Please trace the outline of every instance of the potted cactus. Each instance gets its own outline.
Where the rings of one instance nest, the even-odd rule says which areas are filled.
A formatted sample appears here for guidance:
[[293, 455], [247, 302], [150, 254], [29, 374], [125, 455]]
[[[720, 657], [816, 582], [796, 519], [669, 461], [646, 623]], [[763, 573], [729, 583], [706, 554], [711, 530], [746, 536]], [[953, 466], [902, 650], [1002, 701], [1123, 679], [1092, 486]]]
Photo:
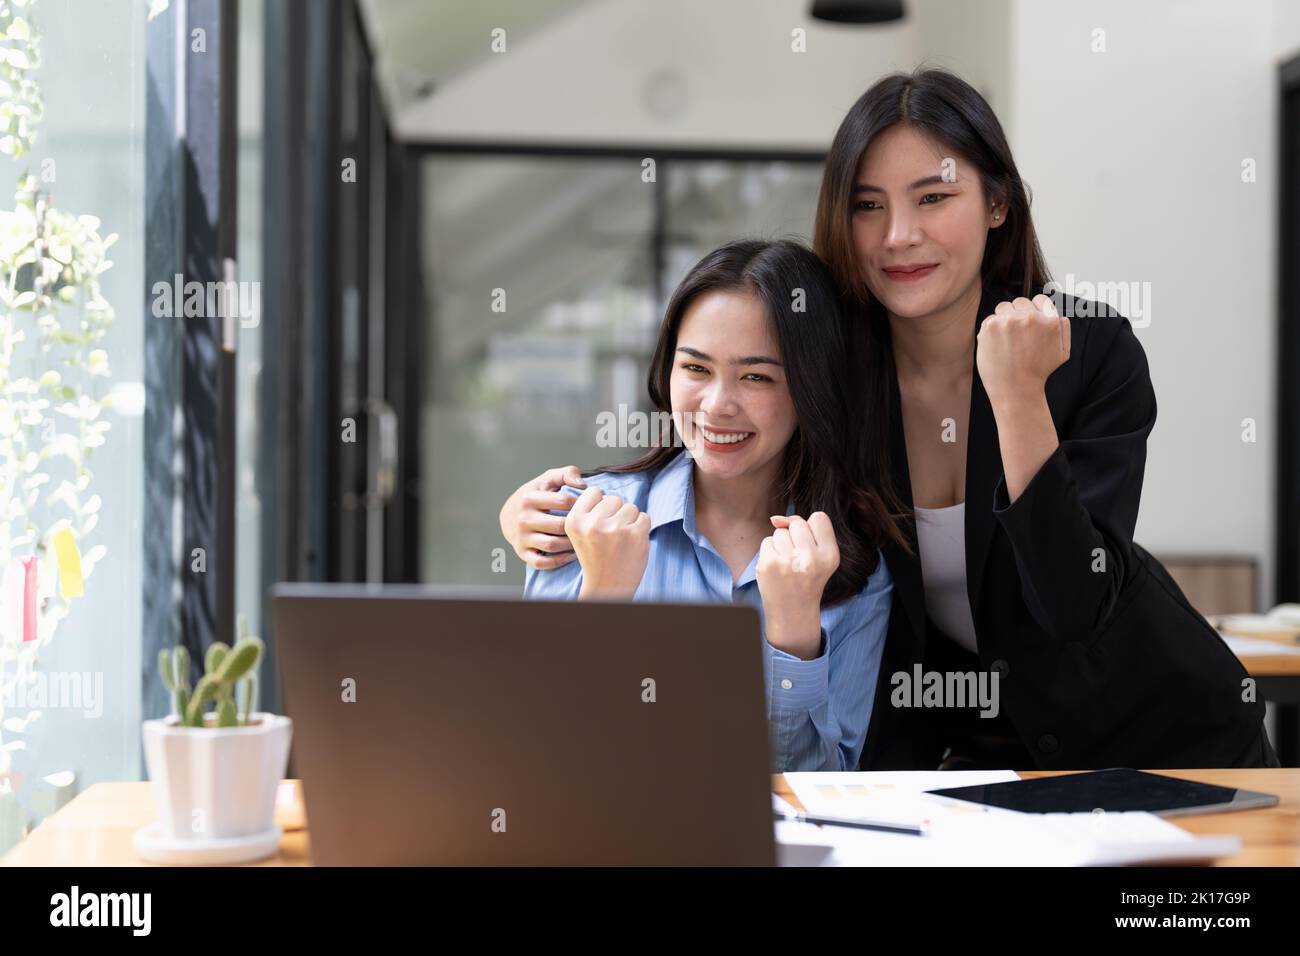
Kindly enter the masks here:
[[[256, 707], [257, 674], [256, 669], [264, 647], [259, 639], [250, 637], [239, 640], [233, 649], [220, 641], [211, 645], [205, 657], [205, 673], [192, 693], [189, 683], [189, 655], [185, 647], [178, 646], [174, 653], [165, 649], [159, 653], [159, 665], [162, 681], [172, 696], [173, 715], [180, 726], [200, 728], [207, 726], [225, 727], [250, 726], [251, 713]], [[203, 713], [209, 701], [217, 704], [215, 723], [208, 723], [211, 717]], [[241, 704], [236, 708], [234, 691], [237, 687]]]
[[159, 819], [136, 833], [135, 847], [143, 857], [168, 862], [233, 862], [276, 852], [281, 831], [274, 825], [275, 794], [287, 767], [292, 725], [288, 717], [257, 712], [257, 667], [264, 648], [257, 637], [242, 637], [232, 646], [214, 642], [205, 655], [203, 677], [190, 688], [190, 657], [184, 647], [159, 652], [159, 666], [163, 682], [171, 694], [172, 712], [167, 718], [143, 722], [145, 756]]

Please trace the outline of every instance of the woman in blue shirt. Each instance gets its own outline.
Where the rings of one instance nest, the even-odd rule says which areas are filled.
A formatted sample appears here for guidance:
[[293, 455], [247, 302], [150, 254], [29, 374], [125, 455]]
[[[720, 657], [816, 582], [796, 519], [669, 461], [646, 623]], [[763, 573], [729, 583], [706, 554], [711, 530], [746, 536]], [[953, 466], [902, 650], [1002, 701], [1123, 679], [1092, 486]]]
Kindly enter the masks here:
[[887, 500], [847, 469], [843, 437], [850, 428], [865, 428], [884, 443], [883, 423], [849, 421], [843, 323], [831, 277], [815, 254], [792, 242], [746, 240], [728, 244], [704, 257], [690, 272], [669, 303], [648, 378], [651, 402], [673, 420], [645, 457], [589, 477], [583, 491], [565, 487], [546, 504], [569, 514], [554, 517], [553, 537], [566, 534], [577, 560], [548, 570], [528, 569], [524, 594], [536, 598], [719, 601], [754, 605], [761, 616], [774, 770], [855, 770], [870, 723], [893, 585], [879, 548], [901, 539]]

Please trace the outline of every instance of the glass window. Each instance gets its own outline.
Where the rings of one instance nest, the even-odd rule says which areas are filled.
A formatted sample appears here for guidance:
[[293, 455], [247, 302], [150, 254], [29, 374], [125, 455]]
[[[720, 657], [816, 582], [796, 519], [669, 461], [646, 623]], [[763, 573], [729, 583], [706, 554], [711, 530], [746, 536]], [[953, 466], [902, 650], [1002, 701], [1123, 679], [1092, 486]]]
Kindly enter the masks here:
[[546, 466], [573, 463], [587, 469], [634, 458], [636, 449], [600, 446], [601, 421], [623, 421], [624, 412], [647, 411], [646, 376], [666, 296], [703, 253], [737, 236], [794, 237], [808, 241], [822, 168], [817, 162], [659, 160], [654, 183], [643, 182], [641, 159], [429, 154], [423, 162], [422, 275], [426, 298], [427, 359], [421, 443], [422, 579], [434, 583], [518, 584], [523, 566], [508, 550], [503, 563], [497, 514], [506, 494]]
[[666, 181], [666, 235], [670, 238], [666, 291], [670, 292], [704, 254], [733, 239], [748, 237], [770, 239], [789, 238], [810, 244], [822, 172], [821, 163], [801, 162], [694, 160], [673, 160], [668, 166]]
[[262, 368], [261, 302], [263, 205], [263, 44], [264, 0], [241, 0], [239, 14], [237, 217], [237, 261], [240, 280], [258, 283], [259, 294], [251, 298], [259, 306], [255, 319], [241, 320], [236, 347], [237, 434], [236, 543], [236, 611], [253, 635], [263, 636], [262, 524], [263, 510], [257, 478], [258, 444], [260, 439], [258, 389]]
[[139, 778], [143, 375], [144, 135], [144, 35], [147, 6], [135, 0], [0, 2], [0, 47], [7, 49], [0, 73], [0, 247], [6, 284], [0, 298], [0, 500], [5, 510], [0, 526], [0, 853], [72, 794], [98, 781]]
[[590, 467], [609, 458], [594, 442], [598, 411], [640, 403], [642, 388], [635, 368], [653, 343], [652, 259], [653, 189], [641, 180], [639, 163], [633, 160], [447, 156], [424, 161], [424, 286], [428, 300], [428, 371], [421, 441], [423, 494], [422, 579], [450, 583], [503, 583], [492, 570], [493, 549], [503, 545], [494, 518], [503, 494], [546, 462], [573, 461]]

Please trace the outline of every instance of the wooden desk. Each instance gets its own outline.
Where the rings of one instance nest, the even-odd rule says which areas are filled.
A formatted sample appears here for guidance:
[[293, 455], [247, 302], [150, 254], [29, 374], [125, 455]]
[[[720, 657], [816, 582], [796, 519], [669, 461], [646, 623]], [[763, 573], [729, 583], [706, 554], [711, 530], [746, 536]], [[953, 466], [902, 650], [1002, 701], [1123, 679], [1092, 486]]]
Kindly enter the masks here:
[[[1225, 786], [1277, 794], [1281, 800], [1277, 806], [1265, 809], [1174, 818], [1169, 821], [1197, 835], [1231, 834], [1240, 836], [1243, 850], [1235, 856], [1218, 861], [1217, 865], [1240, 866], [1300, 866], [1300, 770], [1288, 768], [1261, 769], [1187, 770], [1166, 770], [1152, 771], [1160, 774]], [[801, 807], [781, 775], [773, 775], [773, 791]], [[1019, 774], [1024, 778], [1052, 776], [1062, 772], [1026, 771]]]
[[[0, 860], [0, 866], [153, 866], [137, 857], [132, 846], [132, 836], [135, 830], [155, 820], [154, 805], [147, 782], [100, 783], [91, 786], [41, 823], [27, 837]], [[284, 830], [279, 855], [247, 865], [261, 866], [310, 866], [309, 845], [299, 780], [282, 782], [283, 791], [277, 802], [275, 821]]]
[[[1238, 657], [1250, 676], [1256, 679], [1259, 699], [1273, 703], [1276, 714], [1276, 733], [1272, 742], [1283, 767], [1300, 767], [1300, 655], [1287, 655], [1251, 654]], [[1250, 639], [1271, 640], [1294, 647], [1295, 643], [1289, 639], [1271, 638], [1255, 635]]]
[[1253, 655], [1242, 655], [1238, 658], [1251, 676], [1256, 677], [1277, 677], [1300, 678], [1300, 655]]
[[[132, 832], [155, 819], [148, 782], [95, 784], [45, 821], [0, 861], [0, 866], [52, 865], [63, 866], [151, 866], [137, 858], [131, 846]], [[1300, 769], [1236, 769], [1224, 770], [1158, 771], [1177, 777], [1279, 794], [1280, 805], [1268, 809], [1174, 819], [1175, 823], [1196, 834], [1236, 834], [1243, 840], [1243, 851], [1220, 864], [1300, 866]], [[276, 821], [285, 831], [278, 856], [252, 864], [260, 866], [302, 866], [310, 864], [309, 840], [298, 781], [286, 781], [286, 798], [277, 808]], [[773, 775], [773, 791], [797, 803], [782, 775]], [[1022, 777], [1046, 776], [1045, 772], [1025, 772]]]

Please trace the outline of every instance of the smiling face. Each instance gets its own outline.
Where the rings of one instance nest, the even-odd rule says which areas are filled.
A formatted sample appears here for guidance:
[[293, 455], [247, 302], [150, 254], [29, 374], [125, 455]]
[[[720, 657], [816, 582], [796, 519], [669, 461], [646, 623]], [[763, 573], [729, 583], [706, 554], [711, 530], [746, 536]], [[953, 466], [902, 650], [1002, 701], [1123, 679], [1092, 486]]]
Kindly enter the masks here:
[[781, 455], [796, 427], [795, 411], [780, 361], [780, 352], [764, 305], [754, 294], [735, 291], [713, 291], [702, 294], [687, 309], [678, 330], [669, 384], [672, 413], [679, 433], [701, 472], [722, 479], [749, 476], [780, 467]]
[[960, 156], [947, 163], [941, 145], [909, 125], [899, 124], [884, 131], [873, 140], [860, 161], [852, 198], [852, 237], [856, 258], [870, 291], [892, 315], [907, 319], [934, 315], [963, 298], [979, 279], [988, 230], [1005, 222], [1005, 206], [991, 207], [982, 187], [977, 167]]

